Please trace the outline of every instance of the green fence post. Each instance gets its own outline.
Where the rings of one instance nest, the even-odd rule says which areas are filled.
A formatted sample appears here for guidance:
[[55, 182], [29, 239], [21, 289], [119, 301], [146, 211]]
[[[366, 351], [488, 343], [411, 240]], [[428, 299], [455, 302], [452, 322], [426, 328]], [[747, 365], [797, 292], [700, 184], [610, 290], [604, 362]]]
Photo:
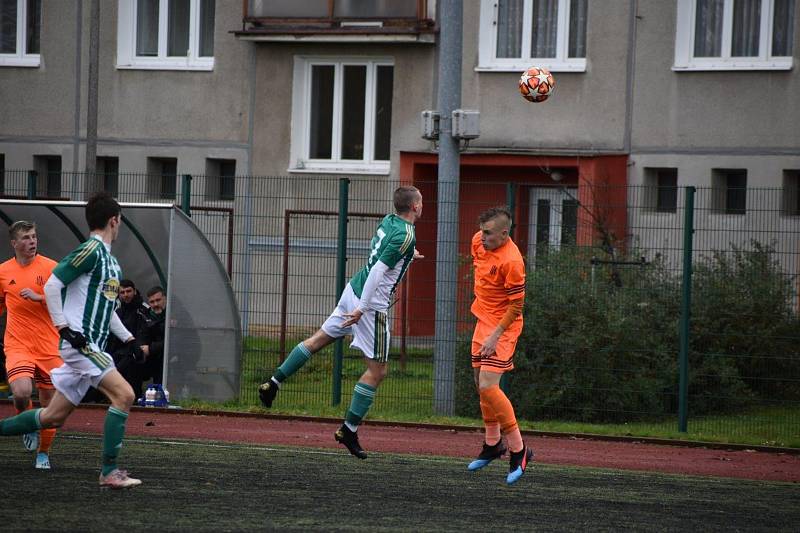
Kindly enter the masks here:
[[[340, 178], [339, 183], [338, 235], [337, 240], [336, 294], [336, 301], [340, 298], [344, 290], [346, 282], [345, 278], [347, 245], [347, 225], [349, 185], [349, 178]], [[334, 345], [333, 385], [332, 394], [332, 405], [336, 406], [341, 403], [342, 387], [343, 352], [343, 339], [339, 338]]]
[[184, 174], [182, 177], [181, 193], [182, 197], [181, 204], [181, 210], [189, 217], [191, 217], [190, 209], [191, 195], [191, 186], [192, 176], [188, 174]]
[[37, 175], [37, 171], [33, 170], [28, 172], [27, 193], [27, 200], [35, 200], [36, 196]]
[[687, 186], [685, 190], [686, 196], [685, 202], [684, 223], [683, 263], [681, 313], [679, 323], [680, 350], [679, 359], [679, 432], [687, 432], [688, 394], [688, 369], [689, 363], [688, 358], [689, 346], [691, 299], [692, 265], [693, 235], [694, 231], [693, 219], [695, 187]]
[[[507, 195], [507, 199], [506, 203], [512, 215], [512, 224], [509, 230], [509, 236], [513, 239], [513, 233], [516, 225], [513, 216], [515, 212], [516, 204], [516, 183], [508, 182], [506, 190]], [[509, 390], [509, 373], [503, 373], [500, 380], [500, 388], [504, 393], [508, 394]]]

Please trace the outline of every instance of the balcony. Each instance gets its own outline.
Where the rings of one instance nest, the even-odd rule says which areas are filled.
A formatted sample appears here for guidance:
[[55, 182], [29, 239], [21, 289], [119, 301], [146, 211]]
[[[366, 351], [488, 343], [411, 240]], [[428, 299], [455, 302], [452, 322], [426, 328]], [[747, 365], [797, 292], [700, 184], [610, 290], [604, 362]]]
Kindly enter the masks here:
[[432, 8], [426, 0], [243, 0], [243, 20], [242, 29], [233, 33], [242, 40], [280, 42], [367, 42], [434, 43], [436, 30]]

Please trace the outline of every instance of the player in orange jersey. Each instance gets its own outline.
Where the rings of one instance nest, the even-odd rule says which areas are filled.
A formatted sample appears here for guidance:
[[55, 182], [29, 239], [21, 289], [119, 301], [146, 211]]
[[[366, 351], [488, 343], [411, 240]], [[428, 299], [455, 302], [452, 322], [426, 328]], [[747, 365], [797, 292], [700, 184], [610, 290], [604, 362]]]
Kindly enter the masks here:
[[513, 369], [513, 355], [523, 324], [522, 315], [525, 291], [525, 263], [517, 247], [510, 237], [512, 217], [505, 207], [496, 207], [483, 212], [479, 217], [480, 231], [473, 236], [471, 247], [474, 269], [474, 300], [471, 309], [477, 320], [472, 342], [472, 365], [480, 398], [480, 404], [485, 426], [485, 441], [478, 457], [468, 465], [468, 469], [475, 472], [507, 452], [501, 435], [505, 435], [510, 451], [510, 465], [507, 483], [512, 485], [523, 475], [528, 463], [533, 457], [533, 451], [524, 444], [515, 416], [513, 406], [499, 385], [503, 373]]
[[[55, 391], [50, 376], [51, 370], [64, 364], [58, 352], [59, 336], [52, 324], [47, 309], [43, 291], [44, 286], [56, 264], [53, 260], [37, 254], [38, 242], [35, 223], [19, 220], [9, 227], [9, 235], [15, 256], [0, 265], [0, 313], [7, 311], [7, 325], [4, 338], [4, 346], [6, 357], [6, 369], [15, 407], [18, 413], [32, 407], [31, 398], [34, 381], [38, 390], [40, 402], [44, 406], [48, 405]], [[23, 442], [28, 450], [37, 452], [35, 467], [41, 469], [50, 469], [49, 452], [56, 430], [52, 428], [23, 435]]]

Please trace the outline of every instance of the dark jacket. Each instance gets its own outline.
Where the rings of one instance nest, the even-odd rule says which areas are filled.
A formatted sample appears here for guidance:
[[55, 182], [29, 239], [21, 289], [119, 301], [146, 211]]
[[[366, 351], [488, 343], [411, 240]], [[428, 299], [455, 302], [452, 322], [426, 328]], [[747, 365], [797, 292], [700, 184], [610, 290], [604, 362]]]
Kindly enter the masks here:
[[141, 333], [138, 339], [140, 345], [148, 345], [150, 353], [148, 360], [156, 361], [157, 360], [163, 360], [164, 346], [166, 309], [160, 314], [154, 313], [151, 308], [147, 312], [144, 316], [143, 326], [140, 332]]
[[[138, 291], [130, 303], [122, 303], [116, 312], [126, 329], [139, 341], [145, 324], [145, 317], [149, 313], [149, 309], [144, 303]], [[109, 336], [106, 350], [114, 359], [118, 363], [123, 359], [132, 355], [132, 344], [126, 344], [121, 340], [117, 339], [113, 334]]]

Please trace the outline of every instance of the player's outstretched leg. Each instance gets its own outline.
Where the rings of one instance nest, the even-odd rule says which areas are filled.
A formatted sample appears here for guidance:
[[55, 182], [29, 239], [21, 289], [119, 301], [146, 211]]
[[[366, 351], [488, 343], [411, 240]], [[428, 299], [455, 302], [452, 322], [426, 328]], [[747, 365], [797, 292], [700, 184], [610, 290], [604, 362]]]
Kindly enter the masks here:
[[484, 443], [481, 451], [475, 460], [469, 463], [468, 468], [469, 471], [476, 471], [490, 464], [493, 460], [501, 458], [506, 452], [508, 450], [501, 439], [493, 445], [489, 445]]
[[511, 485], [520, 479], [525, 472], [529, 462], [533, 460], [534, 454], [531, 448], [523, 445], [523, 449], [518, 452], [511, 452], [510, 454], [509, 473], [507, 477], [507, 484]]
[[271, 407], [277, 395], [281, 383], [296, 372], [305, 365], [311, 356], [311, 352], [302, 342], [295, 346], [281, 365], [276, 370], [273, 376], [259, 386], [259, 397], [263, 406], [267, 408]]
[[361, 446], [358, 439], [357, 432], [353, 431], [344, 424], [334, 433], [335, 440], [345, 446], [351, 454], [360, 459], [366, 459], [368, 456]]
[[108, 409], [104, 425], [103, 440], [103, 463], [101, 473], [99, 477], [99, 484], [101, 488], [121, 489], [133, 487], [141, 484], [141, 480], [129, 477], [127, 471], [119, 469], [117, 465], [117, 459], [124, 435], [128, 413], [112, 406]]

